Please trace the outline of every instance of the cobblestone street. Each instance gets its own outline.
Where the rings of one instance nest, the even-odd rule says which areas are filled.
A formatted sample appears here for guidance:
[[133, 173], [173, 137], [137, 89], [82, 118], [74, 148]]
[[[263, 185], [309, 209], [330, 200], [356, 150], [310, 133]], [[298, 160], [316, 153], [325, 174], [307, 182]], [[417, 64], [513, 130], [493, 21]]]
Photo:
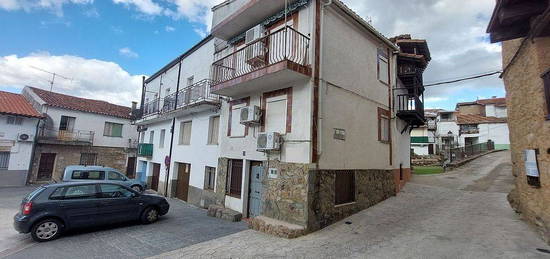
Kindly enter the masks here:
[[[506, 193], [510, 187], [511, 176], [508, 152], [498, 152], [477, 160], [462, 169], [435, 177], [443, 179], [429, 181], [423, 176], [423, 180], [413, 179], [399, 195], [315, 233], [293, 240], [281, 239], [250, 230], [241, 232], [160, 255], [155, 258], [280, 258], [284, 257], [297, 258], [481, 258], [548, 258], [549, 255], [538, 251], [537, 248], [549, 249], [536, 233], [513, 212], [506, 199]], [[455, 177], [460, 177], [464, 174], [468, 174], [466, 182], [453, 183]], [[485, 186], [500, 186], [497, 188], [485, 188]], [[450, 182], [446, 182], [444, 178], [450, 176]], [[475, 189], [479, 191], [466, 191], [462, 189]], [[420, 184], [413, 182], [425, 182]]]

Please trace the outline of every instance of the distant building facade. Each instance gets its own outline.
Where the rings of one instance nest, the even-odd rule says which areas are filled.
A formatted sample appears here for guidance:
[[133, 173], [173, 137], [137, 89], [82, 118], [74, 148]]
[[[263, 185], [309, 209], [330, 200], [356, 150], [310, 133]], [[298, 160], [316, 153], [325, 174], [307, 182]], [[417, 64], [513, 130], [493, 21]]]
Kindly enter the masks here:
[[546, 241], [550, 243], [550, 5], [548, 1], [522, 1], [498, 0], [487, 30], [493, 43], [502, 42], [503, 68], [503, 78], [507, 93], [506, 100], [508, 108], [508, 122], [510, 131], [513, 171], [515, 178], [515, 189], [509, 194], [509, 200], [516, 211], [520, 212], [524, 218], [538, 229]]
[[114, 168], [133, 177], [135, 170], [137, 135], [136, 127], [131, 122], [131, 108], [112, 104], [107, 102], [76, 97], [48, 91], [32, 87], [24, 87], [22, 94], [26, 99], [44, 118], [39, 127], [36, 138], [37, 144], [35, 148], [31, 174], [28, 182], [35, 183], [61, 179], [64, 168], [69, 165], [100, 165]]
[[436, 135], [437, 131], [437, 112], [440, 110], [430, 110], [426, 109], [425, 112], [426, 124], [417, 128], [412, 129], [411, 133], [411, 151], [416, 155], [420, 155], [424, 156], [437, 154], [437, 139]]
[[0, 187], [9, 186], [21, 186], [25, 185], [28, 177], [36, 136], [38, 129], [39, 123], [42, 117], [22, 95], [0, 91]]

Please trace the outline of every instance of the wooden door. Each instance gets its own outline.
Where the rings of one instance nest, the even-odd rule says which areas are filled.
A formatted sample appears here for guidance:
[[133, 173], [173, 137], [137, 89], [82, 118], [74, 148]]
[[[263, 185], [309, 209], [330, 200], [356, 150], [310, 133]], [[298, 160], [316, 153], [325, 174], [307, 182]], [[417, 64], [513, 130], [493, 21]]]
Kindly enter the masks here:
[[434, 153], [434, 146], [433, 144], [429, 144], [428, 147], [428, 153], [429, 155], [433, 155]]
[[262, 201], [262, 191], [263, 187], [262, 183], [264, 168], [260, 162], [251, 162], [250, 173], [249, 193], [248, 212], [248, 217], [255, 217], [260, 216], [261, 212], [262, 204], [261, 199]]
[[50, 180], [52, 177], [55, 162], [56, 154], [54, 153], [42, 153], [40, 159], [38, 171], [37, 176], [37, 180]]
[[190, 175], [190, 169], [191, 165], [189, 164], [182, 163], [178, 163], [178, 174], [176, 192], [176, 197], [179, 199], [187, 202], [188, 200], [189, 181]]
[[159, 179], [160, 175], [160, 164], [154, 163], [153, 164], [153, 173], [151, 183], [151, 189], [152, 189], [158, 192]]
[[132, 179], [135, 178], [136, 157], [128, 157], [128, 161], [126, 171], [126, 175], [127, 177]]

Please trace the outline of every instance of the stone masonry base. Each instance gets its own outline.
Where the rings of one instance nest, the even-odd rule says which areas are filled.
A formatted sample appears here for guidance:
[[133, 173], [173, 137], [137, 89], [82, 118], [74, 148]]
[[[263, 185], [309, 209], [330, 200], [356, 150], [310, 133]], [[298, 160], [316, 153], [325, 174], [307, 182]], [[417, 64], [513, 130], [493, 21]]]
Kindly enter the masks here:
[[304, 227], [273, 219], [262, 216], [258, 216], [249, 220], [249, 228], [258, 231], [262, 232], [279, 237], [291, 239], [299, 237], [307, 234], [307, 230]]

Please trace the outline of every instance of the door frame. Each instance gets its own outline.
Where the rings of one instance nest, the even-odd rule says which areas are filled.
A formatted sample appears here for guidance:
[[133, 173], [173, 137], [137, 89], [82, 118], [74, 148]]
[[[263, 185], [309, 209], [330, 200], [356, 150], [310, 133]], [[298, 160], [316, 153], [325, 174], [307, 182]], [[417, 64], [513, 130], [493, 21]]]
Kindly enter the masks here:
[[[57, 159], [57, 153], [40, 153], [40, 157], [39, 158], [37, 171], [36, 178], [37, 181], [50, 180], [52, 180], [54, 175], [55, 167]], [[40, 178], [40, 171], [42, 159], [44, 155], [53, 155], [53, 159], [51, 171], [49, 177], [50, 178]]]
[[[189, 163], [184, 163], [176, 162], [177, 166], [177, 179], [175, 189], [175, 194], [176, 198], [186, 202], [188, 202], [189, 198], [189, 193], [191, 168], [191, 164]], [[184, 182], [186, 182], [186, 189], [184, 192], [180, 193], [182, 190], [180, 192], [180, 185]], [[184, 179], [182, 178], [182, 174], [185, 174], [186, 181], [180, 182], [180, 181]], [[185, 170], [179, 170], [183, 168]], [[184, 195], [181, 198], [180, 195]]]
[[[161, 164], [157, 163], [152, 163], [152, 172], [151, 185], [151, 189], [152, 189], [158, 192], [159, 190], [160, 172], [161, 168]], [[155, 176], [155, 171], [157, 171], [156, 168], [158, 168], [158, 173], [156, 179]]]
[[[252, 167], [258, 165], [258, 164], [263, 167], [264, 165], [265, 164], [261, 161], [256, 161], [250, 160], [248, 164], [248, 175], [248, 181], [246, 195], [246, 217], [249, 218], [250, 216], [250, 201], [251, 197], [250, 193], [252, 189], [251, 190], [252, 178]], [[262, 185], [262, 189], [261, 193], [263, 194], [263, 183]]]

